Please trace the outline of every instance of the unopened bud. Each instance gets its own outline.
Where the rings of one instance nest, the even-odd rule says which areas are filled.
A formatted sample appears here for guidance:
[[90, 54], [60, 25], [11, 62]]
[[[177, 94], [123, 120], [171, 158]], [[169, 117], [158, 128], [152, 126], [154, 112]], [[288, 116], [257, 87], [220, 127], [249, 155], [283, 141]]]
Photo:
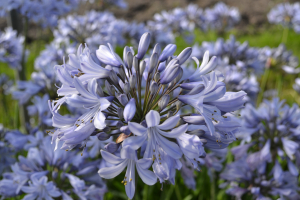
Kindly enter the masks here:
[[167, 114], [167, 118], [172, 117], [173, 116], [173, 112], [171, 111], [170, 110]]
[[110, 87], [109, 94], [112, 96], [116, 95], [115, 94], [115, 87], [111, 85]]
[[131, 132], [128, 127], [129, 126], [124, 126], [120, 128], [120, 131], [126, 135], [129, 135]]
[[128, 99], [127, 95], [123, 94], [122, 94], [118, 96], [118, 99], [123, 106], [124, 106], [128, 103]]
[[98, 140], [103, 141], [104, 141], [110, 138], [110, 135], [104, 132], [100, 132], [97, 136]]
[[156, 73], [155, 73], [154, 77], [154, 81], [157, 82], [158, 82], [158, 81], [160, 78], [160, 73], [158, 72]]
[[146, 67], [146, 62], [143, 60], [140, 64], [140, 75], [142, 75], [143, 74]]
[[153, 50], [153, 53], [157, 53], [157, 55], [160, 55], [161, 51], [161, 48], [159, 44], [156, 44]]
[[152, 94], [152, 95], [156, 94], [156, 93], [158, 90], [158, 84], [156, 82], [152, 82], [150, 86], [150, 94]]
[[158, 56], [155, 52], [154, 54], [152, 54], [150, 58], [149, 69], [148, 70], [149, 74], [153, 72], [153, 71], [156, 67], [158, 63]]
[[124, 127], [124, 123], [120, 121], [118, 121], [116, 125], [116, 126], [119, 130], [123, 125]]
[[174, 83], [176, 83], [180, 81], [183, 75], [183, 70], [180, 66], [179, 71], [179, 72], [177, 76], [174, 80]]
[[173, 58], [170, 56], [167, 58], [166, 65], [168, 65]]
[[116, 86], [117, 84], [118, 86], [119, 82], [116, 72], [113, 70], [111, 70], [111, 73], [110, 78]]
[[164, 95], [158, 103], [158, 105], [161, 111], [162, 110], [168, 105], [170, 98], [171, 97], [167, 94], [165, 95]]
[[60, 175], [60, 179], [62, 182], [65, 178], [66, 177], [64, 172], [63, 171]]
[[119, 73], [122, 79], [125, 80], [126, 76], [125, 72], [123, 67], [119, 68]]
[[130, 84], [126, 82], [124, 85], [123, 90], [125, 94], [128, 94], [130, 91]]
[[129, 78], [130, 88], [133, 89], [134, 89], [136, 85], [137, 80], [135, 75], [133, 75]]
[[185, 48], [180, 54], [179, 54], [177, 58], [179, 61], [179, 63], [180, 65], [184, 63], [190, 56], [192, 52], [192, 48], [190, 47]]
[[139, 65], [138, 63], [138, 59], [135, 55], [133, 58], [133, 66], [137, 74]]
[[197, 130], [190, 131], [189, 134], [194, 135], [201, 136], [205, 134], [205, 131], [201, 129], [195, 129]]
[[181, 109], [182, 105], [182, 102], [180, 101], [176, 101], [176, 103], [175, 103], [177, 111]]
[[108, 143], [108, 144], [104, 146], [104, 149], [108, 151], [109, 153], [113, 153], [117, 151], [119, 148], [120, 144], [112, 143]]
[[107, 132], [111, 131], [111, 128], [107, 126], [101, 130], [103, 131], [101, 132]]
[[101, 84], [98, 84], [97, 91], [98, 95], [101, 97], [105, 96], [104, 95], [104, 93], [100, 85]]
[[58, 174], [57, 171], [52, 171], [52, 179], [56, 179]]
[[131, 52], [127, 52], [127, 64], [129, 69], [133, 68], [132, 67], [133, 61], [133, 56]]
[[120, 119], [123, 119], [123, 109], [119, 107], [118, 108], [117, 110], [118, 116]]
[[176, 127], [181, 125], [185, 123], [184, 122], [180, 117], [180, 119], [176, 125]]

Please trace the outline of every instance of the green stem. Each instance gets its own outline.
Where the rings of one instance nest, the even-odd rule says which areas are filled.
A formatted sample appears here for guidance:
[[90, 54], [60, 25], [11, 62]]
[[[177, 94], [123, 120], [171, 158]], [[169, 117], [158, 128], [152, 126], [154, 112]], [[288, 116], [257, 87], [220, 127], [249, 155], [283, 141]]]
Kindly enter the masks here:
[[144, 187], [143, 196], [143, 200], [147, 200], [148, 191], [148, 187], [150, 187], [146, 184], [144, 184], [145, 186]]
[[181, 194], [180, 193], [180, 189], [178, 188], [178, 184], [175, 184], [175, 193], [178, 200], [182, 200]]
[[285, 27], [283, 31], [283, 34], [281, 43], [286, 44], [288, 35], [289, 29], [288, 27]]
[[270, 70], [268, 67], [265, 71], [265, 72], [262, 78], [261, 87], [259, 94], [257, 98], [257, 105], [262, 101], [264, 92], [265, 90], [266, 84], [269, 76]]

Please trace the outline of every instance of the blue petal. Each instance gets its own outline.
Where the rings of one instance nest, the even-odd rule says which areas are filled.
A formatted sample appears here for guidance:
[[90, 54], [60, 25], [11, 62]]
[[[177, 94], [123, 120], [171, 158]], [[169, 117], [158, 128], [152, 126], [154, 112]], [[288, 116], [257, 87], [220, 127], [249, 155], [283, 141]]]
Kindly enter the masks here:
[[163, 130], [168, 130], [174, 128], [180, 119], [180, 116], [178, 115], [174, 116], [173, 116], [169, 118], [160, 125], [156, 126], [160, 129]]
[[124, 161], [125, 160], [112, 154], [106, 151], [100, 150], [103, 160], [104, 159], [108, 162], [112, 164], [118, 164]]
[[160, 121], [160, 116], [158, 112], [153, 110], [152, 110], [148, 112], [145, 118], [146, 120], [146, 121], [148, 128], [159, 125]]
[[121, 173], [127, 165], [129, 161], [130, 160], [125, 160], [119, 164], [115, 166], [109, 167], [101, 168], [98, 172], [101, 177], [106, 179], [110, 179], [115, 177]]

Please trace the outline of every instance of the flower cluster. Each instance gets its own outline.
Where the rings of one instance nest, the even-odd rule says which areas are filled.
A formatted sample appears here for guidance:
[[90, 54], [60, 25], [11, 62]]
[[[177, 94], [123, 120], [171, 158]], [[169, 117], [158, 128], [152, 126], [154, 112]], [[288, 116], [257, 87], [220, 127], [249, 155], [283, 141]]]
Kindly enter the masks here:
[[187, 42], [192, 43], [194, 39], [194, 31], [197, 27], [204, 31], [206, 28], [205, 18], [203, 10], [194, 4], [190, 4], [184, 9], [180, 8], [176, 8], [170, 11], [164, 11], [155, 14], [153, 20], [148, 21], [147, 25], [155, 38], [155, 42], [165, 44], [175, 41], [176, 34], [184, 35], [183, 36]]
[[39, 1], [41, 0], [32, 0], [28, 1], [18, 0], [3, 0], [0, 4], [0, 12], [2, 16], [11, 10], [16, 9], [21, 15], [25, 16], [30, 20], [36, 23], [40, 24], [44, 27], [53, 27], [57, 26], [57, 21], [59, 17], [75, 9], [79, 5], [80, 1], [76, 0], [57, 0], [51, 1], [45, 0]]
[[233, 28], [240, 20], [240, 15], [238, 9], [234, 7], [229, 7], [225, 4], [222, 2], [218, 2], [213, 8], [209, 9], [209, 8], [205, 10], [205, 14], [207, 22], [211, 28], [221, 31], [227, 30]]
[[296, 74], [300, 72], [300, 68], [297, 68], [299, 64], [299, 62], [298, 58], [294, 55], [292, 51], [288, 51], [285, 46], [284, 44], [280, 44], [277, 48], [264, 47], [260, 49], [259, 58], [266, 63], [266, 67], [269, 68], [279, 67], [283, 69], [286, 73], [292, 74]]
[[300, 4], [298, 3], [291, 4], [289, 3], [281, 3], [283, 4], [279, 4], [272, 9], [268, 14], [268, 19], [270, 23], [276, 24], [280, 24], [285, 27], [288, 28], [293, 28], [298, 34], [300, 31]]
[[[104, 178], [113, 178], [119, 174], [127, 167], [126, 175], [123, 182], [129, 199], [134, 196], [135, 188], [135, 167], [143, 182], [149, 185], [154, 185], [158, 178], [161, 183], [167, 181], [175, 184], [176, 169], [181, 169], [181, 158], [192, 165], [194, 169], [200, 169], [199, 165], [205, 155], [204, 147], [215, 149], [226, 148], [228, 144], [236, 140], [235, 134], [240, 126], [230, 113], [243, 107], [246, 92], [226, 92], [225, 84], [221, 81], [219, 72], [213, 71], [218, 64], [216, 57], [209, 59], [209, 52], [205, 53], [202, 64], [196, 59], [197, 69], [186, 79], [182, 79], [183, 73], [182, 65], [191, 56], [192, 48], [186, 48], [177, 56], [172, 56], [176, 48], [175, 44], [168, 44], [162, 52], [159, 44], [155, 45], [150, 57], [145, 58], [150, 42], [150, 33], [144, 33], [140, 40], [137, 54], [129, 47], [124, 48], [123, 60], [116, 54], [110, 44], [100, 46], [96, 52], [97, 58], [92, 57], [89, 48], [80, 46], [76, 54], [69, 55], [69, 62], [55, 67], [57, 74], [62, 85], [58, 90], [58, 95], [63, 97], [50, 103], [53, 116], [53, 126], [57, 128], [52, 135], [52, 141], [63, 142], [62, 149], [70, 150], [79, 145], [85, 148], [90, 136], [96, 135], [101, 141], [111, 136], [115, 137], [115, 142], [108, 143], [101, 152], [102, 158], [113, 166], [101, 168], [98, 173]], [[65, 104], [86, 110], [78, 117], [61, 116], [58, 112], [60, 107]], [[184, 113], [183, 107], [193, 107], [197, 112]], [[152, 165], [153, 172], [147, 169]], [[98, 60], [104, 65], [99, 64]]]
[[15, 69], [20, 69], [21, 65], [21, 62], [23, 54], [23, 47], [24, 37], [22, 36], [17, 36], [17, 32], [12, 29], [13, 28], [7, 27], [4, 32], [0, 32], [0, 61], [6, 63], [11, 67]]
[[249, 100], [254, 101], [256, 97], [259, 90], [259, 87], [256, 76], [261, 74], [264, 69], [264, 65], [265, 61], [259, 59], [259, 49], [257, 48], [249, 47], [247, 42], [242, 43], [236, 41], [235, 37], [231, 35], [230, 40], [224, 41], [221, 37], [215, 42], [203, 42], [201, 46], [197, 45], [197, 44], [193, 46], [193, 52], [192, 56], [201, 59], [205, 51], [209, 51], [211, 56], [217, 56], [218, 67], [217, 69], [222, 72], [227, 87], [229, 91], [235, 91], [244, 90], [247, 94]]
[[[17, 162], [14, 165], [11, 154], [10, 152], [10, 158], [7, 153], [3, 154], [4, 161], [3, 164], [8, 164], [8, 159], [10, 159], [11, 171], [6, 170], [3, 174], [3, 178], [0, 182], [0, 195], [5, 198], [14, 197], [25, 193], [24, 199], [52, 199], [52, 197], [59, 197], [65, 200], [71, 199], [71, 196], [83, 199], [102, 199], [106, 191], [106, 186], [102, 179], [98, 176], [93, 176], [97, 171], [97, 166], [106, 165], [105, 162], [98, 159], [92, 162], [88, 161], [90, 156], [87, 154], [84, 156], [78, 154], [78, 151], [67, 152], [63, 150], [59, 150], [53, 151], [56, 145], [60, 146], [60, 144], [51, 144], [51, 137], [49, 136], [44, 137], [44, 133], [40, 131], [36, 132], [36, 134], [25, 135], [17, 131], [8, 131], [5, 136], [6, 142], [10, 147], [5, 148], [14, 148], [15, 153], [25, 148], [28, 152], [26, 157], [20, 155]], [[6, 149], [1, 148], [1, 152]], [[48, 181], [49, 178], [53, 181]]]
[[[296, 104], [291, 107], [285, 104], [277, 98], [271, 101], [265, 100], [257, 110], [253, 106], [248, 103], [241, 113], [242, 117], [241, 119], [243, 129], [242, 144], [231, 149], [235, 157], [236, 161], [226, 166], [226, 169], [222, 172], [221, 177], [227, 181], [226, 184], [230, 183], [230, 188], [227, 193], [240, 197], [245, 193], [250, 193], [258, 199], [271, 195], [275, 196], [278, 195], [282, 198], [295, 199], [299, 199], [299, 188], [297, 185], [297, 181], [299, 173], [300, 159], [300, 144], [299, 131], [300, 123], [299, 118], [300, 114], [300, 110]], [[272, 168], [271, 175], [267, 172]]]

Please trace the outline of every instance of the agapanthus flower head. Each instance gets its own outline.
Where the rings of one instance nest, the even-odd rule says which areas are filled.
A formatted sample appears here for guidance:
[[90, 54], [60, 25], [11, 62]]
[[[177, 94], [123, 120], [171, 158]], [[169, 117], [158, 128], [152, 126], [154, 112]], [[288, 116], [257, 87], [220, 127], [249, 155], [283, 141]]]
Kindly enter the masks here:
[[210, 28], [220, 30], [226, 30], [230, 29], [240, 21], [240, 15], [238, 9], [234, 7], [230, 7], [225, 4], [226, 3], [220, 2], [214, 6], [214, 7], [210, 9], [210, 8], [205, 9], [205, 14], [208, 25], [209, 23]]
[[197, 45], [193, 45], [193, 51], [192, 56], [202, 60], [205, 51], [209, 51], [209, 56], [216, 56], [217, 68], [215, 68], [221, 72], [218, 76], [220, 79], [222, 75], [224, 80], [226, 84], [227, 90], [232, 91], [237, 91], [242, 90], [247, 93], [247, 101], [254, 102], [259, 91], [259, 85], [257, 80], [257, 76], [261, 75], [264, 69], [265, 64], [265, 60], [259, 59], [260, 53], [259, 49], [257, 48], [250, 47], [247, 42], [241, 43], [237, 41], [233, 35], [226, 41], [220, 37], [216, 42], [203, 42], [201, 46]]
[[225, 181], [221, 186], [229, 188], [226, 190], [227, 194], [234, 196], [238, 199], [241, 199], [244, 194], [250, 195], [253, 199], [271, 199], [271, 197], [277, 197], [289, 199], [299, 199], [299, 188], [297, 185], [297, 177], [293, 176], [289, 171], [284, 171], [278, 163], [277, 160], [275, 165], [272, 169], [271, 173], [266, 173], [266, 166], [265, 164], [255, 167], [254, 168], [248, 160], [250, 156], [245, 153], [243, 157], [227, 165], [225, 169], [220, 176]]
[[299, 62], [297, 56], [293, 55], [293, 52], [287, 50], [284, 44], [280, 44], [277, 48], [264, 47], [259, 50], [260, 51], [259, 55], [259, 59], [265, 62], [266, 64], [265, 63], [266, 68], [282, 68], [286, 73], [291, 74], [296, 74], [300, 72], [300, 68], [298, 68]]
[[88, 43], [89, 47], [95, 49], [101, 44], [106, 44], [108, 41], [114, 45], [118, 44], [122, 46], [125, 42], [120, 33], [122, 33], [124, 28], [125, 28], [125, 24], [121, 23], [116, 19], [112, 13], [106, 11], [102, 12], [91, 11], [83, 15], [69, 15], [65, 18], [58, 20], [58, 28], [54, 32], [56, 36], [56, 40], [63, 40], [67, 38], [76, 43], [77, 45], [81, 43]]
[[156, 13], [153, 20], [148, 22], [148, 26], [150, 30], [153, 34], [154, 41], [158, 43], [162, 43], [166, 44], [174, 42], [176, 36], [181, 35], [184, 37], [187, 42], [192, 43], [194, 40], [194, 36], [193, 32], [195, 28], [199, 28], [202, 30], [206, 30], [205, 16], [203, 10], [194, 4], [190, 4], [185, 8], [176, 8], [170, 11], [163, 11], [160, 13]]
[[293, 28], [298, 34], [300, 31], [300, 13], [299, 15], [300, 9], [300, 4], [298, 3], [291, 4], [289, 3], [282, 3], [277, 5], [273, 8], [271, 10], [268, 14], [268, 18], [269, 22], [275, 24], [279, 24], [287, 28]]
[[75, 9], [81, 2], [77, 0], [55, 0], [51, 1], [45, 0], [32, 0], [28, 1], [14, 0], [3, 0], [0, 4], [0, 11], [2, 16], [8, 12], [14, 9], [21, 14], [26, 17], [31, 21], [35, 23], [39, 23], [43, 28], [48, 27], [53, 27], [57, 26], [57, 21], [59, 17]]
[[[241, 113], [242, 118], [242, 123], [245, 130], [243, 141], [248, 142], [254, 143], [259, 146], [261, 150], [260, 150], [259, 154], [267, 155], [269, 156], [261, 156], [261, 161], [268, 161], [273, 160], [280, 157], [283, 159], [294, 161], [289, 165], [294, 165], [295, 158], [300, 159], [296, 157], [299, 153], [300, 142], [299, 137], [299, 127], [300, 123], [299, 119], [300, 111], [298, 105], [294, 104], [293, 106], [286, 105], [283, 101], [279, 101], [279, 98], [275, 98], [271, 101], [266, 100], [256, 109], [252, 106], [248, 104], [245, 108]], [[291, 174], [295, 174], [292, 170]]]
[[20, 69], [23, 52], [23, 47], [24, 37], [22, 36], [17, 36], [17, 32], [15, 31], [10, 27], [7, 27], [4, 32], [0, 31], [0, 61], [6, 63], [12, 68], [16, 69]]
[[[18, 156], [18, 162], [11, 164], [11, 171], [3, 174], [3, 178], [0, 182], [0, 195], [5, 198], [17, 196], [24, 193], [24, 199], [52, 199], [61, 195], [63, 199], [71, 199], [71, 196], [78, 196], [79, 198], [92, 199], [102, 199], [104, 194], [106, 191], [106, 186], [99, 176], [94, 176], [97, 171], [97, 166], [102, 166], [107, 164], [99, 159], [93, 161], [89, 161], [89, 157], [83, 156], [77, 151], [67, 152], [60, 149], [53, 151], [57, 145], [60, 147], [62, 143], [58, 144], [51, 144], [51, 137], [48, 136], [44, 137], [44, 132], [38, 131], [35, 138], [31, 135], [26, 135], [19, 133], [8, 133], [9, 139], [13, 142], [12, 145], [23, 143], [24, 146], [23, 138], [27, 139], [30, 143], [25, 144], [25, 149], [29, 149], [26, 157]], [[17, 137], [17, 141], [12, 141], [12, 137]], [[63, 182], [64, 187], [58, 187], [61, 183]]]
[[[100, 140], [105, 140], [112, 136], [112, 141], [105, 145], [101, 153], [106, 162], [113, 164], [99, 170], [100, 176], [104, 178], [113, 178], [119, 174], [127, 167], [126, 175], [123, 181], [128, 197], [132, 198], [135, 190], [135, 166], [139, 175], [146, 184], [153, 185], [158, 179], [162, 183], [167, 181], [175, 184], [176, 169], [181, 169], [182, 164], [180, 160], [184, 159], [198, 171], [205, 155], [204, 147], [215, 149], [225, 148], [230, 143], [236, 140], [235, 134], [241, 127], [230, 113], [243, 107], [246, 93], [242, 91], [236, 92], [226, 92], [226, 87], [220, 78], [220, 73], [214, 70], [217, 64], [216, 58], [209, 59], [208, 51], [204, 57], [202, 64], [193, 72], [183, 79], [183, 65], [190, 56], [193, 50], [189, 47], [183, 50], [178, 56], [174, 56], [176, 45], [169, 44], [161, 51], [160, 46], [157, 44], [151, 54], [147, 54], [151, 37], [149, 33], [144, 33], [141, 37], [136, 54], [132, 47], [124, 47], [123, 61], [110, 45], [101, 45], [96, 52], [97, 57], [91, 57], [92, 52], [87, 47], [79, 46], [77, 55], [69, 56], [69, 61], [55, 68], [62, 85], [58, 90], [58, 94], [63, 96], [62, 98], [48, 103], [53, 115], [53, 125], [56, 129], [52, 136], [52, 142], [63, 142], [62, 149], [70, 150], [79, 145], [84, 149], [91, 136], [96, 136]], [[81, 116], [63, 116], [59, 114], [59, 108], [65, 104], [83, 109]], [[191, 112], [192, 108], [184, 115], [185, 107], [193, 107], [197, 113]], [[153, 172], [147, 169], [152, 165]]]

